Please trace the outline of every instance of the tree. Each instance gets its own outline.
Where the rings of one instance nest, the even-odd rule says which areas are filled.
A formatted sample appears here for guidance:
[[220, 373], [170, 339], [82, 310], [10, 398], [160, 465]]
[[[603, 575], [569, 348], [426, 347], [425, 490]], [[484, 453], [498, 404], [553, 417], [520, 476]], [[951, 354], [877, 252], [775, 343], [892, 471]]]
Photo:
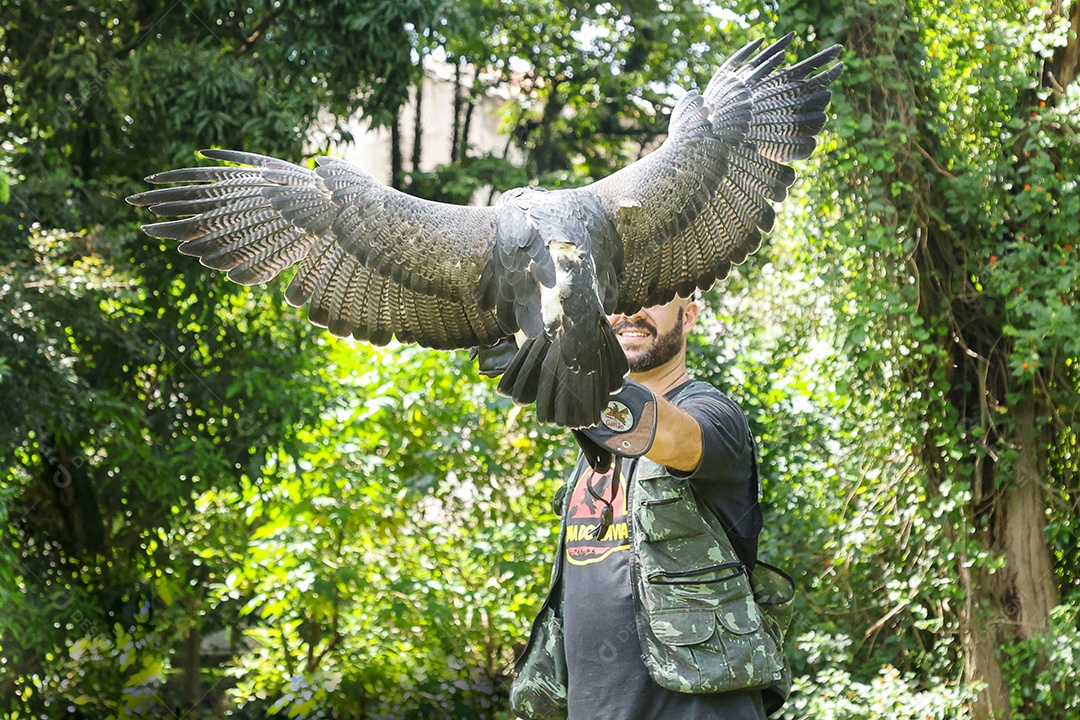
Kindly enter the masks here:
[[[237, 13], [224, 4], [112, 3], [96, 6], [13, 2], [3, 6], [1, 121], [5, 135], [1, 221], [6, 231], [0, 257], [4, 278], [0, 386], [4, 522], [13, 540], [4, 546], [3, 644], [6, 663], [0, 695], [12, 707], [41, 708], [50, 698], [100, 695], [107, 708], [138, 708], [143, 687], [178, 639], [159, 633], [161, 645], [117, 663], [109, 651], [176, 622], [189, 651], [182, 705], [199, 698], [199, 631], [210, 612], [200, 605], [217, 569], [207, 572], [194, 551], [161, 542], [167, 528], [197, 524], [199, 493], [259, 477], [265, 457], [282, 448], [298, 452], [297, 428], [313, 424], [321, 412], [315, 368], [321, 354], [311, 332], [273, 292], [256, 296], [225, 283], [138, 232], [122, 197], [141, 187], [138, 177], [190, 159], [196, 147], [229, 143], [264, 152], [298, 152], [305, 139], [303, 131], [324, 108], [343, 116], [363, 103], [375, 118], [385, 117], [400, 101], [414, 72], [410, 54], [418, 27], [430, 21], [434, 4], [262, 3]], [[101, 655], [100, 673], [79, 674], [74, 658]], [[154, 617], [145, 612], [169, 593], [177, 610]]]
[[814, 197], [827, 224], [823, 234], [827, 250], [813, 259], [836, 269], [828, 274], [840, 289], [836, 311], [847, 329], [844, 350], [854, 361], [850, 391], [889, 406], [900, 448], [917, 460], [915, 481], [946, 523], [937, 545], [949, 564], [941, 570], [957, 585], [955, 592], [923, 594], [949, 603], [934, 613], [961, 642], [968, 681], [985, 684], [974, 710], [978, 718], [1059, 709], [1037, 690], [1055, 676], [1036, 651], [1036, 666], [1009, 678], [1009, 657], [1051, 629], [1052, 611], [1064, 593], [1075, 603], [1077, 505], [1074, 496], [1080, 379], [1077, 374], [1075, 221], [1080, 211], [1076, 182], [1080, 145], [1076, 142], [1077, 4], [997, 2], [969, 8], [946, 4], [794, 2], [780, 7], [785, 22], [843, 42], [847, 48], [846, 92], [836, 101], [838, 143], [825, 154]]

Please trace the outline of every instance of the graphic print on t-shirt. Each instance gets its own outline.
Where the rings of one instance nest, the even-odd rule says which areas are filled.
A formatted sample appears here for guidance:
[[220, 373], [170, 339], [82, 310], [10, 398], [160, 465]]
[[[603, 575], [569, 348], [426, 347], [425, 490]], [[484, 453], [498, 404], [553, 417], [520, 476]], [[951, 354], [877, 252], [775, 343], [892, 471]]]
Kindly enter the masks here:
[[[588, 467], [575, 484], [568, 508], [566, 519], [566, 550], [568, 562], [577, 565], [585, 565], [602, 561], [614, 552], [628, 548], [629, 544], [626, 513], [625, 480], [619, 482], [615, 495], [612, 499], [612, 469], [600, 475]], [[595, 495], [612, 503], [612, 523], [601, 538], [594, 539], [606, 503], [591, 494], [588, 489], [590, 484]]]

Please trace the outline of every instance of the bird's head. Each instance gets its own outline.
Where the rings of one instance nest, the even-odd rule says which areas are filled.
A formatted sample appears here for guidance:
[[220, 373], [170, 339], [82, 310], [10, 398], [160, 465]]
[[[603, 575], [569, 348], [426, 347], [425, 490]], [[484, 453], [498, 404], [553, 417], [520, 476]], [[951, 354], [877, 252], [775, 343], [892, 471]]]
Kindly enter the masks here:
[[547, 245], [548, 250], [552, 258], [558, 264], [565, 262], [570, 262], [575, 264], [579, 263], [584, 256], [584, 252], [583, 248], [573, 243], [563, 240], [550, 240]]

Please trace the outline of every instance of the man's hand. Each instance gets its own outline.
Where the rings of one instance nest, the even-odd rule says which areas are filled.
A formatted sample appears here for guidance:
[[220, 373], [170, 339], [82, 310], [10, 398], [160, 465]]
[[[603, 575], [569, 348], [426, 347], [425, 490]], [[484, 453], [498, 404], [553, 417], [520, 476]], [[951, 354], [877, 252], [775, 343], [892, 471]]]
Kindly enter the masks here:
[[656, 434], [657, 418], [657, 399], [646, 386], [626, 378], [621, 390], [611, 396], [598, 424], [590, 427], [572, 430], [591, 466], [598, 472], [604, 472], [611, 466], [613, 455], [631, 458], [646, 454], [651, 448]]
[[503, 374], [518, 350], [518, 345], [514, 337], [508, 337], [489, 347], [470, 348], [470, 357], [478, 360], [478, 373], [487, 377], [496, 377]]

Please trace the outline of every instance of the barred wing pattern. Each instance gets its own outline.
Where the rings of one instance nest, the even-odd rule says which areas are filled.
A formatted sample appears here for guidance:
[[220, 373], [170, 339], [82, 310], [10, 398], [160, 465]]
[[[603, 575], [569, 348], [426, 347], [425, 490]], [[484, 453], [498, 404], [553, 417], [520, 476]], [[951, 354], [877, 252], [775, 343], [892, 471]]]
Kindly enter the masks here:
[[732, 57], [716, 72], [703, 94], [689, 92], [673, 110], [668, 137], [660, 148], [643, 159], [589, 186], [614, 220], [623, 244], [624, 256], [616, 313], [632, 314], [642, 307], [665, 303], [677, 293], [688, 297], [696, 288], [709, 289], [715, 280], [726, 277], [732, 265], [741, 263], [760, 246], [761, 232], [771, 230], [775, 217], [771, 202], [783, 201], [797, 174], [786, 162], [807, 158], [816, 146], [815, 135], [822, 128], [831, 93], [827, 88], [842, 71], [842, 63], [830, 64], [840, 55], [840, 46], [830, 47], [795, 65], [777, 71], [792, 37], [791, 33], [751, 58], [762, 41], [753, 42]]
[[480, 274], [493, 246], [497, 211], [492, 208], [462, 207], [418, 199], [385, 186], [355, 166], [333, 158], [320, 158], [315, 171], [257, 154], [220, 150], [205, 150], [203, 156], [248, 167], [189, 167], [148, 177], [151, 183], [179, 183], [183, 185], [148, 191], [128, 198], [133, 205], [149, 207], [152, 213], [183, 218], [143, 227], [153, 237], [180, 240], [180, 252], [198, 257], [208, 267], [228, 271], [228, 278], [245, 286], [267, 282], [291, 266], [301, 264], [286, 291], [287, 302], [298, 307], [310, 301], [309, 320], [337, 334], [385, 345], [392, 337], [442, 350], [492, 344], [505, 336], [492, 311], [479, 308], [475, 295]]
[[627, 361], [606, 317], [611, 313], [627, 314], [709, 286], [759, 247], [762, 231], [771, 230], [775, 216], [772, 203], [785, 199], [796, 174], [787, 163], [811, 155], [832, 93], [827, 89], [842, 70], [836, 45], [792, 66], [781, 68], [790, 35], [759, 52], [760, 41], [747, 45], [719, 68], [703, 93], [690, 92], [675, 105], [667, 139], [655, 153], [585, 188], [548, 192], [533, 188], [510, 190], [494, 208], [461, 207], [419, 199], [384, 186], [362, 170], [335, 158], [319, 158], [314, 170], [260, 155], [222, 150], [203, 151], [204, 156], [234, 165], [173, 170], [150, 177], [149, 182], [175, 185], [131, 196], [130, 203], [182, 219], [145, 225], [148, 235], [180, 241], [180, 250], [241, 284], [265, 283], [293, 265], [300, 265], [286, 291], [286, 299], [296, 307], [309, 302], [309, 319], [334, 333], [382, 344], [393, 338], [441, 349], [491, 345], [521, 329], [526, 337], [498, 386], [520, 404], [536, 403], [538, 419], [574, 428], [593, 425], [627, 371]]

